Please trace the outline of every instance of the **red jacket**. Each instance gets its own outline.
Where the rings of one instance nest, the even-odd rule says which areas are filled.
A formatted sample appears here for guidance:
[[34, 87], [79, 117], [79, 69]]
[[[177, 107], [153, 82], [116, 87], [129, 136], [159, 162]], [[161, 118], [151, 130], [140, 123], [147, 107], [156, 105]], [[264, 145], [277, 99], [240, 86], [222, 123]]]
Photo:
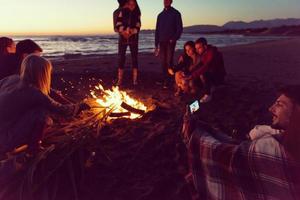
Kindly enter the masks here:
[[224, 79], [226, 73], [224, 65], [223, 57], [222, 53], [218, 51], [217, 47], [209, 45], [208, 46], [206, 50], [201, 56], [201, 63], [199, 68], [192, 73], [192, 77], [194, 78], [198, 78], [199, 77], [207, 72], [213, 73], [211, 74], [218, 79]]

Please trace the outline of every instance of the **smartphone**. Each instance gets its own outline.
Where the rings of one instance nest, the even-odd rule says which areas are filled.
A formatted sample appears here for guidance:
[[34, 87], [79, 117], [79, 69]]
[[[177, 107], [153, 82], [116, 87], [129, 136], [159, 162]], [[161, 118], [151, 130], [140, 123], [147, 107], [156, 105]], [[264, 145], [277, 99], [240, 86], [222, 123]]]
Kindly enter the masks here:
[[199, 110], [200, 106], [200, 105], [198, 100], [195, 101], [191, 104], [189, 105], [190, 111], [192, 114]]

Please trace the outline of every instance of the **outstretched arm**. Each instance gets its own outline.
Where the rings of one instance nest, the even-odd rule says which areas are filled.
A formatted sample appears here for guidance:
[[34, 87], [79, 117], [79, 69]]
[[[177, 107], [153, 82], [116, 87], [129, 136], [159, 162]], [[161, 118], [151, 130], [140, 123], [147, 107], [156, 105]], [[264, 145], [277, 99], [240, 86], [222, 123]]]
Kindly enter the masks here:
[[213, 60], [213, 52], [209, 50], [206, 50], [209, 52], [206, 52], [205, 60], [200, 61], [202, 62], [202, 66], [197, 70], [195, 70], [192, 74], [192, 78], [196, 78], [201, 76], [202, 75], [207, 72]]

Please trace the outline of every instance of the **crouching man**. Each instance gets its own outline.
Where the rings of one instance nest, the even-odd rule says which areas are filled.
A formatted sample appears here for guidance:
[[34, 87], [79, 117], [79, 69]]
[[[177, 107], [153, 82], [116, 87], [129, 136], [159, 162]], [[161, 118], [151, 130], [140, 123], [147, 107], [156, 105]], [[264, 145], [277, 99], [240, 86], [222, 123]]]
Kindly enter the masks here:
[[202, 84], [202, 88], [204, 93], [204, 95], [200, 100], [201, 103], [206, 103], [210, 101], [212, 97], [212, 88], [216, 86], [218, 86], [224, 83], [224, 80], [226, 75], [226, 71], [224, 66], [224, 62], [222, 53], [219, 51], [217, 47], [208, 44], [206, 39], [204, 38], [199, 38], [195, 43], [195, 48], [198, 54], [200, 55], [201, 59], [201, 63], [197, 70], [194, 70], [190, 77], [187, 79], [200, 79]]
[[190, 170], [187, 180], [193, 183], [194, 189], [194, 199], [217, 199], [221, 200], [230, 199], [280, 199], [289, 200], [300, 199], [300, 94], [300, 86], [288, 86], [280, 91], [280, 95], [270, 110], [273, 116], [273, 121], [271, 126], [263, 126], [257, 127], [250, 132], [250, 136], [251, 140], [239, 143], [224, 135], [212, 130], [212, 129], [194, 126], [189, 117], [185, 116], [183, 134], [187, 141]]

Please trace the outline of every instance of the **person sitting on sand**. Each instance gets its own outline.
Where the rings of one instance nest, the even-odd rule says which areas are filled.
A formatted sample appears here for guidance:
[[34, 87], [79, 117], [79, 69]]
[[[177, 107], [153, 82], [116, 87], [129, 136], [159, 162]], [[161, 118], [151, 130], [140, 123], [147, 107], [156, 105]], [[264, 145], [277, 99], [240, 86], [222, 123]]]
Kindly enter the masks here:
[[182, 56], [180, 56], [178, 63], [173, 69], [169, 69], [169, 72], [172, 76], [175, 72], [175, 80], [177, 89], [175, 95], [176, 96], [180, 95], [182, 92], [187, 93], [195, 93], [195, 85], [196, 80], [190, 80], [185, 79], [190, 75], [199, 67], [200, 63], [200, 55], [196, 53], [195, 44], [193, 41], [189, 41], [185, 43], [184, 48], [184, 52]]
[[[6, 60], [5, 65], [6, 73], [1, 73], [1, 79], [10, 76], [14, 74], [19, 74], [20, 72], [21, 64], [25, 57], [31, 54], [35, 54], [39, 56], [41, 56], [41, 55], [43, 51], [41, 47], [36, 43], [33, 41], [29, 39], [24, 40], [20, 41], [19, 41], [16, 46], [13, 42], [12, 46], [16, 47], [14, 48], [12, 48], [12, 52], [15, 52], [6, 55]], [[1, 64], [1, 60], [0, 62]]]
[[224, 83], [224, 78], [225, 80], [226, 73], [224, 65], [223, 56], [221, 52], [214, 46], [208, 44], [206, 39], [204, 38], [199, 38], [195, 43], [195, 47], [197, 52], [201, 57], [201, 65], [198, 69], [194, 71], [188, 79], [201, 79], [204, 95], [200, 100], [200, 102], [205, 103], [210, 101], [212, 96], [211, 95], [212, 90], [211, 92], [213, 86], [217, 86]]
[[139, 83], [137, 82], [138, 76], [138, 46], [139, 34], [141, 26], [141, 13], [138, 5], [136, 0], [127, 0], [125, 7], [120, 10], [116, 26], [120, 36], [119, 39], [119, 44], [118, 49], [119, 53], [118, 72], [118, 80], [117, 85], [121, 87], [123, 80], [124, 70], [126, 58], [126, 51], [128, 46], [129, 46], [131, 53], [133, 73], [133, 85], [135, 86]]
[[43, 50], [37, 43], [30, 39], [24, 39], [26, 40], [19, 41], [16, 46], [16, 54], [18, 59], [19, 65], [19, 70], [20, 68], [22, 63], [25, 58], [29, 55], [34, 54], [41, 57]]
[[18, 64], [16, 60], [16, 45], [14, 41], [10, 38], [5, 37], [1, 37], [0, 40], [0, 80], [10, 75], [17, 73], [17, 70]]
[[49, 114], [59, 114], [67, 116], [74, 116], [82, 111], [91, 108], [85, 103], [62, 105], [55, 101], [49, 96], [51, 81], [52, 66], [50, 61], [36, 55], [28, 55], [22, 63], [20, 75], [13, 75], [0, 81], [0, 153], [3, 154], [23, 145], [28, 145], [29, 152], [34, 153], [39, 149], [39, 142], [43, 137], [45, 129], [51, 120], [49, 122]]
[[208, 126], [195, 125], [189, 113], [186, 114], [184, 120], [183, 135], [186, 140], [188, 149], [190, 172], [186, 179], [191, 181], [195, 187], [196, 191], [194, 199], [206, 199], [213, 197], [213, 199], [281, 199], [290, 200], [299, 199], [300, 195], [300, 125], [300, 85], [288, 86], [280, 90], [280, 95], [269, 110], [274, 118], [271, 126], [257, 127], [250, 132], [250, 136], [251, 140], [240, 142], [235, 141], [224, 134], [219, 133]]
[[[22, 62], [29, 55], [34, 54], [38, 56], [42, 56], [43, 49], [36, 43], [32, 40], [28, 39], [26, 39], [17, 43], [16, 48], [16, 53], [15, 55], [11, 57], [11, 62], [8, 63], [7, 67], [15, 70], [10, 73], [6, 73], [6, 77], [12, 76], [11, 75], [15, 74], [19, 75]], [[51, 98], [52, 98], [56, 101], [63, 104], [67, 104], [72, 103], [71, 101], [64, 96], [61, 92], [61, 91], [51, 88], [50, 93]], [[13, 81], [4, 82], [6, 83], [6, 88], [8, 88], [8, 84], [14, 85]]]

